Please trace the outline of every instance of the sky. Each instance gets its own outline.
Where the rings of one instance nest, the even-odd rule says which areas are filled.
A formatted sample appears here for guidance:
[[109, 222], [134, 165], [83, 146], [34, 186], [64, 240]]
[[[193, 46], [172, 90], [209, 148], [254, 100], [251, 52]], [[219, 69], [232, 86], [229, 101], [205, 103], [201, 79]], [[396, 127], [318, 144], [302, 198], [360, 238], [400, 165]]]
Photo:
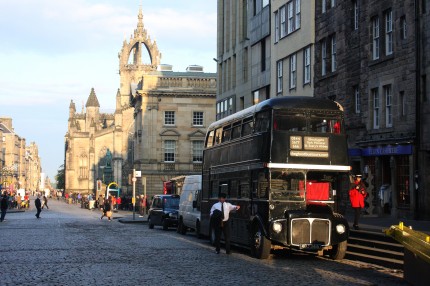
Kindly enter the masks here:
[[69, 105], [71, 100], [75, 102], [77, 111], [81, 111], [93, 87], [100, 104], [100, 112], [113, 112], [115, 108], [115, 98], [119, 85], [119, 55], [124, 39], [128, 41], [137, 26], [139, 7], [142, 7], [144, 26], [152, 40], [156, 40], [158, 48], [162, 55], [161, 64], [171, 64], [174, 71], [185, 71], [188, 65], [202, 65], [205, 72], [216, 72], [216, 64], [213, 59], [216, 55], [216, 0], [18, 0], [8, 1], [2, 0], [0, 4], [0, 116], [12, 118], [13, 127], [16, 134], [26, 139], [26, 145], [33, 141], [38, 145], [42, 166], [42, 171], [54, 183], [58, 168], [64, 163], [64, 137], [67, 131]]

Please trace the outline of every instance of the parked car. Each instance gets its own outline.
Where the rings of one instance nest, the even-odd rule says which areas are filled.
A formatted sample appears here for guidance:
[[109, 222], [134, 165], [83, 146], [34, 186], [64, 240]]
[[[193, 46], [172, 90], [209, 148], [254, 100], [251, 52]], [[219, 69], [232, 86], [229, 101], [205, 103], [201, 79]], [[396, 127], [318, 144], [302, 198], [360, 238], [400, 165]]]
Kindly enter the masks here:
[[201, 237], [200, 228], [200, 206], [197, 205], [198, 199], [201, 193], [202, 177], [201, 175], [191, 175], [185, 177], [181, 195], [180, 196], [179, 213], [178, 232], [185, 235], [188, 229], [195, 230], [197, 237]]
[[155, 225], [162, 226], [165, 231], [170, 227], [177, 227], [178, 223], [178, 216], [179, 202], [180, 198], [179, 195], [165, 194], [167, 195], [155, 195], [152, 201], [148, 214], [148, 224], [150, 229], [153, 229]]

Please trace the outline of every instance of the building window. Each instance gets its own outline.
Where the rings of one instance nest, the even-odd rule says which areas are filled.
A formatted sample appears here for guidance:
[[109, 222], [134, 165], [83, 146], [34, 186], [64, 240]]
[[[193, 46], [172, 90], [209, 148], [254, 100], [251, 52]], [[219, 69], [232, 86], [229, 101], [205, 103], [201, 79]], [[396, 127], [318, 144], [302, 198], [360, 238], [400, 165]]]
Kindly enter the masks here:
[[295, 16], [295, 30], [299, 29], [301, 25], [301, 9], [300, 4], [301, 6], [301, 0], [296, 0], [295, 3], [295, 9], [296, 7]]
[[203, 112], [193, 112], [193, 126], [203, 126]]
[[253, 103], [254, 105], [259, 103], [259, 92], [258, 90], [254, 92], [253, 95]]
[[372, 30], [373, 40], [372, 45], [372, 59], [374, 60], [379, 59], [379, 49], [380, 45], [379, 30], [379, 17], [374, 17], [372, 20]]
[[388, 10], [385, 16], [385, 23], [386, 21], [385, 30], [385, 49], [386, 55], [391, 55], [393, 52], [393, 27], [392, 14], [393, 14], [391, 10]]
[[331, 72], [333, 72], [337, 70], [337, 66], [336, 51], [336, 37], [334, 34], [331, 38]]
[[295, 29], [294, 24], [294, 14], [293, 10], [294, 6], [292, 1], [287, 4], [288, 16], [288, 34], [292, 33]]
[[296, 88], [297, 74], [297, 67], [296, 54], [294, 54], [290, 56], [290, 89], [292, 89]]
[[388, 86], [384, 86], [385, 99], [386, 107], [386, 127], [391, 127], [393, 126], [392, 117], [392, 90], [391, 85], [386, 85]]
[[329, 10], [327, 9], [333, 8], [335, 7], [336, 1], [334, 0], [323, 0], [321, 1], [322, 7], [322, 13], [325, 13]]
[[165, 141], [164, 142], [164, 162], [175, 162], [175, 157], [176, 141], [172, 140], [167, 140]]
[[286, 10], [285, 6], [282, 6], [280, 9], [280, 29], [281, 27], [280, 34], [280, 38], [282, 38], [286, 36], [287, 35], [286, 30], [287, 32], [286, 14]]
[[311, 80], [311, 49], [310, 47], [306, 47], [304, 51], [304, 84], [309, 84]]
[[357, 114], [361, 113], [361, 100], [360, 95], [359, 88], [357, 85], [354, 89], [355, 101], [355, 113]]
[[354, 3], [354, 30], [358, 30], [359, 26], [359, 7], [358, 0], [355, 0]]
[[275, 19], [274, 17], [275, 21], [275, 42], [276, 44], [279, 40], [280, 34], [279, 35], [280, 31], [279, 15], [278, 11], [275, 11]]
[[407, 24], [405, 16], [402, 16], [400, 19], [400, 38], [404, 40], [405, 39], [407, 38]]
[[169, 125], [170, 126], [175, 125], [175, 111], [165, 111], [164, 116], [164, 123], [165, 125]]
[[375, 129], [379, 129], [380, 121], [380, 100], [379, 95], [378, 88], [374, 88], [376, 89], [372, 89], [373, 107], [373, 128]]
[[277, 93], [282, 93], [283, 89], [283, 61], [278, 61], [277, 64]]
[[203, 159], [203, 151], [204, 141], [200, 140], [196, 140], [192, 141], [192, 146], [193, 150], [192, 151], [192, 159], [193, 163], [202, 163]]
[[275, 12], [275, 42], [291, 33], [300, 28], [301, 24], [301, 0], [291, 0], [285, 5], [279, 8], [279, 17], [277, 12]]
[[327, 50], [326, 41], [324, 38], [321, 43], [321, 55], [322, 61], [321, 72], [322, 76], [325, 76], [327, 73]]

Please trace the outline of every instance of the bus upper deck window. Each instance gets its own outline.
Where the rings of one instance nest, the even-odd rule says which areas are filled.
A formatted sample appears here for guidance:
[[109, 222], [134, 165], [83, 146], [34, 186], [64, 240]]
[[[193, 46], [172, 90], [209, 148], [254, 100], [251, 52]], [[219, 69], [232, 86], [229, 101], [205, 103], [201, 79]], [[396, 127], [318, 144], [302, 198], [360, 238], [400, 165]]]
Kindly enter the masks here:
[[210, 132], [207, 139], [206, 145], [207, 149], [208, 147], [212, 147], [213, 146], [214, 132], [213, 130], [211, 131]]
[[289, 115], [277, 115], [274, 117], [273, 126], [274, 130], [285, 131], [300, 131], [298, 132], [306, 131], [306, 119], [304, 115], [302, 114], [294, 114]]
[[217, 130], [216, 128], [215, 137], [215, 143], [213, 144], [217, 145], [215, 144], [220, 144], [222, 139], [222, 130], [223, 132], [222, 128], [218, 128]]
[[248, 118], [243, 120], [242, 129], [242, 136], [245, 136], [251, 134], [253, 131], [253, 124], [252, 117]]

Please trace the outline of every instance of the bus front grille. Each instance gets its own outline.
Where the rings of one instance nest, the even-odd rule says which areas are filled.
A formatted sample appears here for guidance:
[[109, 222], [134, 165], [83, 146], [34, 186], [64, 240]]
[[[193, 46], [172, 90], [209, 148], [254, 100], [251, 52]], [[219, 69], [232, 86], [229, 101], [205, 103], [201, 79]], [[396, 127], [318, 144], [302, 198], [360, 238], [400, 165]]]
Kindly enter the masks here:
[[291, 219], [291, 244], [296, 246], [317, 245], [325, 246], [330, 244], [330, 220], [326, 219], [306, 218], [301, 218], [297, 219]]

